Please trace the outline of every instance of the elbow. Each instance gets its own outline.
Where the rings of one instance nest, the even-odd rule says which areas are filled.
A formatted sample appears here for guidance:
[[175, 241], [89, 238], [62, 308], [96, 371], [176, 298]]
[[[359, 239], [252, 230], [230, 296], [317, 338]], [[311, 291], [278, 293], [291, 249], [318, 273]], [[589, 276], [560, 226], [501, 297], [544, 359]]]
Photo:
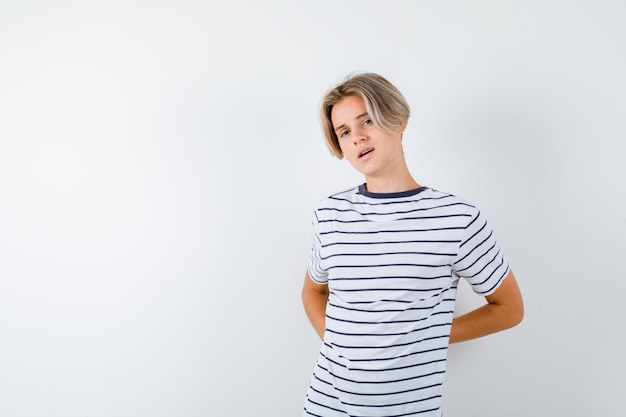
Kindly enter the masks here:
[[525, 312], [524, 305], [523, 297], [522, 296], [520, 292], [517, 298], [517, 302], [515, 304], [514, 321], [514, 325], [516, 325], [520, 324], [523, 320]]
[[514, 327], [518, 325], [523, 321], [524, 315], [524, 308], [523, 304], [520, 299], [520, 303], [510, 310], [507, 319], [507, 324], [506, 328]]
[[523, 309], [520, 311], [516, 312], [512, 319], [512, 327], [519, 325], [523, 320], [524, 316], [524, 312]]
[[307, 288], [302, 288], [301, 295], [301, 300], [304, 305], [306, 305], [307, 301], [309, 300], [309, 296], [310, 292]]
[[496, 303], [492, 304], [498, 311], [496, 314], [498, 318], [496, 327], [499, 329], [495, 331], [500, 331], [509, 329], [518, 325], [523, 321], [524, 315], [524, 306], [520, 298], [513, 303], [502, 304]]

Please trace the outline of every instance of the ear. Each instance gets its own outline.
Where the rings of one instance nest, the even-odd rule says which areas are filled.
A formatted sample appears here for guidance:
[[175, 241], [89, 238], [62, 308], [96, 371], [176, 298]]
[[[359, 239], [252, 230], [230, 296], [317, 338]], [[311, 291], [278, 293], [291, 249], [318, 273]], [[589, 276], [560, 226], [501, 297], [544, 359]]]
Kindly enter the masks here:
[[399, 129], [398, 128], [398, 133], [403, 134], [405, 130], [407, 125], [407, 121], [404, 121], [401, 125]]

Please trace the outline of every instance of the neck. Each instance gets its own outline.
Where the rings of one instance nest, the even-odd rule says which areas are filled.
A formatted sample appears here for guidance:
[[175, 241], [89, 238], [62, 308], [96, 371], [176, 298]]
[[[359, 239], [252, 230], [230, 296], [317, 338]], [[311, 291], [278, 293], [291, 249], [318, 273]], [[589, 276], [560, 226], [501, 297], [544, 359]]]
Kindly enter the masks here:
[[378, 193], [391, 193], [407, 191], [419, 188], [420, 186], [411, 175], [407, 169], [405, 171], [396, 175], [392, 176], [377, 177], [373, 176], [366, 177], [366, 189], [371, 192]]

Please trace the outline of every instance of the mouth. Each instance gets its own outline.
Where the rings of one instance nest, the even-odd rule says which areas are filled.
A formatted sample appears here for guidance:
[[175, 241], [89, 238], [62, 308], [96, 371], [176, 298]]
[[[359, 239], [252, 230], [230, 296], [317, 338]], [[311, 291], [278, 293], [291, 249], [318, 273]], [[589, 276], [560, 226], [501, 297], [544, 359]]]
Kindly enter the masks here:
[[366, 148], [359, 153], [358, 158], [361, 158], [366, 155], [374, 151], [374, 148]]

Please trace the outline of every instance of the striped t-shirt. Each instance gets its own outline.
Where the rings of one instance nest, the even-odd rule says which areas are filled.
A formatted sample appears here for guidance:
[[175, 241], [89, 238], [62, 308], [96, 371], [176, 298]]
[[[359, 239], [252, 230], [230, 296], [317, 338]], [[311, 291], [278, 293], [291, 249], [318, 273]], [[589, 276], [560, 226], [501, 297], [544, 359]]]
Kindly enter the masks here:
[[484, 296], [493, 292], [509, 271], [508, 263], [497, 246], [493, 233], [476, 207], [454, 196], [425, 187], [398, 193], [370, 193], [362, 185], [325, 198], [314, 212], [312, 246], [308, 267], [311, 278], [318, 283], [328, 283], [330, 292], [326, 313], [326, 329], [321, 349], [306, 397], [304, 415], [326, 417], [395, 416], [441, 417], [442, 386], [458, 279], [463, 276], [477, 293]]

